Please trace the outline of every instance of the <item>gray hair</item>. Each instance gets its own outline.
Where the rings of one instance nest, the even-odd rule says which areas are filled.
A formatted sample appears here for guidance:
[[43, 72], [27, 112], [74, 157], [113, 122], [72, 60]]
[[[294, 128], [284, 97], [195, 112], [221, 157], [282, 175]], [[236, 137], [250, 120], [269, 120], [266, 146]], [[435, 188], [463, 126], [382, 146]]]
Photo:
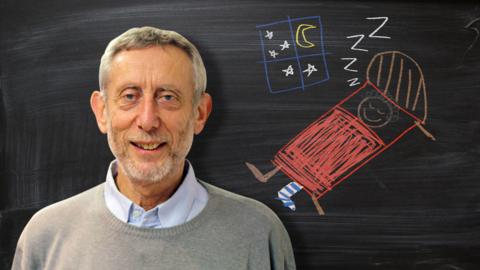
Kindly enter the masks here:
[[194, 104], [196, 104], [202, 94], [206, 89], [206, 84], [207, 80], [205, 67], [199, 52], [195, 46], [183, 36], [176, 32], [167, 30], [159, 29], [154, 27], [144, 26], [146, 27], [135, 28], [131, 28], [111, 41], [110, 42], [101, 58], [101, 61], [99, 69], [99, 79], [100, 89], [103, 95], [106, 96], [106, 86], [108, 82], [108, 74], [110, 70], [110, 65], [116, 54], [122, 51], [130, 49], [140, 49], [155, 46], [172, 45], [181, 49], [187, 53], [192, 62], [194, 81]]

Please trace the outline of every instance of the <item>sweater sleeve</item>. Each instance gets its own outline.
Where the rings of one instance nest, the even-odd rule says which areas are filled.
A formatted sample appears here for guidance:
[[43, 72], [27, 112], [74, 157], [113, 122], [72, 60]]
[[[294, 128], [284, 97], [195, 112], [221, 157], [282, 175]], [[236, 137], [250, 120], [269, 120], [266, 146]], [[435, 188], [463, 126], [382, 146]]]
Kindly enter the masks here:
[[287, 231], [280, 220], [277, 216], [273, 216], [270, 231], [267, 239], [264, 239], [253, 244], [249, 251], [250, 253], [248, 261], [248, 270], [296, 270], [296, 266], [291, 241]]
[[12, 266], [12, 270], [17, 270], [40, 269], [40, 265], [36, 264], [35, 259], [36, 255], [34, 254], [33, 243], [29, 243], [29, 232], [27, 226], [22, 233], [17, 244], [14, 258]]
[[269, 243], [270, 243], [270, 253], [271, 269], [280, 270], [295, 270], [296, 268], [294, 256], [291, 241], [287, 231], [283, 225], [280, 220], [278, 220], [279, 224], [273, 229]]
[[12, 270], [44, 269], [44, 259], [48, 249], [48, 239], [51, 234], [50, 224], [48, 215], [45, 215], [45, 210], [39, 210], [30, 220], [25, 227], [18, 241], [12, 266]]

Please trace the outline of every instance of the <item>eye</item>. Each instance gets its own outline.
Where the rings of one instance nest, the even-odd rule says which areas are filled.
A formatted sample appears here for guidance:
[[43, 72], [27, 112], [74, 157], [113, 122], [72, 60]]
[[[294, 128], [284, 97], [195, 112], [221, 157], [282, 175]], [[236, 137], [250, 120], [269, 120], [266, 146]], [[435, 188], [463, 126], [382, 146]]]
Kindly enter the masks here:
[[171, 110], [179, 108], [181, 105], [181, 96], [177, 93], [174, 91], [168, 90], [165, 90], [157, 92], [157, 98], [156, 98], [158, 103], [162, 108]]
[[129, 101], [133, 101], [135, 99], [135, 95], [133, 94], [126, 94], [125, 93], [124, 98]]
[[162, 98], [167, 101], [173, 100], [175, 97], [172, 95], [165, 95], [160, 98]]
[[139, 91], [135, 89], [125, 89], [127, 90], [123, 91], [121, 95], [119, 100], [121, 104], [131, 104], [135, 102], [139, 99]]
[[177, 96], [173, 93], [169, 92], [163, 92], [159, 94], [157, 98], [159, 101], [160, 102], [174, 103], [178, 101], [178, 100]]

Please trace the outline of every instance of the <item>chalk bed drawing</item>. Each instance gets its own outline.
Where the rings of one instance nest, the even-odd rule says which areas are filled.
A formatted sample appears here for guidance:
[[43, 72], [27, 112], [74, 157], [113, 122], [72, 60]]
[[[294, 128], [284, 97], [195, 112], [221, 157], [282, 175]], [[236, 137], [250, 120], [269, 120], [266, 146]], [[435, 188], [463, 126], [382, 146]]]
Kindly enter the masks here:
[[367, 80], [374, 82], [376, 86], [383, 90], [383, 93], [391, 95], [395, 102], [413, 113], [420, 116], [423, 124], [426, 121], [428, 113], [427, 91], [423, 72], [418, 63], [413, 59], [407, 55], [398, 51], [388, 51], [374, 55], [367, 68]]
[[313, 16], [311, 17], [304, 17], [284, 20], [257, 26], [259, 33], [263, 59], [260, 63], [264, 66], [266, 82], [270, 93], [281, 93], [296, 90], [304, 90], [311, 86], [320, 84], [329, 80], [329, 76], [323, 39], [323, 31], [320, 16]]
[[[311, 197], [319, 214], [323, 216], [324, 210], [317, 201], [334, 187], [346, 179], [374, 158], [390, 147], [414, 128], [418, 127], [429, 138], [436, 140], [424, 127], [427, 115], [427, 103], [425, 82], [422, 71], [419, 66], [412, 58], [398, 51], [390, 51], [377, 54], [371, 60], [367, 70], [367, 81], [360, 87], [312, 123], [292, 139], [277, 152], [272, 161], [275, 168], [266, 174], [261, 173], [252, 163], [245, 164], [259, 181], [266, 182], [280, 170], [293, 181], [279, 191], [277, 199], [281, 201], [285, 207], [295, 211], [296, 207], [291, 197], [301, 190], [305, 190]], [[403, 76], [407, 76], [407, 83], [402, 83]], [[381, 90], [378, 85], [384, 86]]]

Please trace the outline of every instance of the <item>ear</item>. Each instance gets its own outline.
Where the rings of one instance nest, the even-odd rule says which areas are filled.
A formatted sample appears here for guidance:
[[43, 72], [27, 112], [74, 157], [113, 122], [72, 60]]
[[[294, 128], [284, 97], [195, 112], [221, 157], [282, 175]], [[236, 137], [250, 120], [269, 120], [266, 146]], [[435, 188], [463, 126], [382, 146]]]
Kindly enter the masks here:
[[199, 103], [195, 109], [197, 110], [196, 112], [196, 116], [194, 130], [195, 134], [198, 135], [203, 129], [212, 109], [212, 101], [211, 96], [207, 93], [202, 93]]
[[99, 128], [102, 133], [105, 134], [107, 133], [107, 125], [106, 110], [105, 101], [100, 91], [97, 90], [93, 92], [91, 96], [90, 101], [91, 108], [94, 114]]

